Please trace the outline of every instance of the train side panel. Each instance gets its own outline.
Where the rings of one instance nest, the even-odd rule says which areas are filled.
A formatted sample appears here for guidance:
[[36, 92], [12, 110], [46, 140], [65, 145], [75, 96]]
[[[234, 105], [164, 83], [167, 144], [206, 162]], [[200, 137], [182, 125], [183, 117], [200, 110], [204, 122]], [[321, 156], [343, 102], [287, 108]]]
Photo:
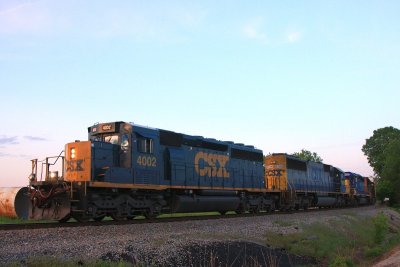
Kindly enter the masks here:
[[268, 190], [272, 190], [287, 191], [287, 182], [288, 172], [286, 160], [286, 154], [274, 154], [266, 157], [265, 160], [265, 182], [267, 185]]
[[[263, 157], [262, 151], [250, 146], [219, 141], [198, 136], [191, 136], [168, 131], [138, 126], [131, 126], [121, 123], [105, 124], [89, 128], [89, 137], [92, 141], [92, 176], [90, 181], [97, 182], [113, 183], [117, 188], [119, 183], [125, 187], [132, 186], [145, 185], [166, 188], [183, 188], [202, 189], [200, 188], [243, 190], [266, 190], [264, 179]], [[121, 133], [125, 129], [130, 128], [125, 134]], [[123, 145], [124, 141], [130, 145]], [[125, 135], [129, 136], [123, 141]]]

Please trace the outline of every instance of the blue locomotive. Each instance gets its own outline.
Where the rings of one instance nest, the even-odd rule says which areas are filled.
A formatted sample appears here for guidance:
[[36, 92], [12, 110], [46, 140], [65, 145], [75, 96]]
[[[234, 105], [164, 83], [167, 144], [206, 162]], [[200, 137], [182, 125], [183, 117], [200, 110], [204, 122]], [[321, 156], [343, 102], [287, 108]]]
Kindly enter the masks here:
[[294, 156], [283, 154], [272, 154], [266, 158], [265, 162], [266, 172], [266, 176], [268, 183], [268, 188], [277, 188], [283, 192], [293, 192], [290, 196], [289, 201], [285, 201], [289, 207], [298, 209], [299, 207], [308, 208], [309, 206], [326, 207], [341, 207], [349, 205], [354, 205], [372, 203], [375, 201], [375, 195], [373, 183], [368, 178], [349, 172], [344, 172], [338, 168], [326, 164], [302, 160]]
[[[274, 154], [264, 159], [262, 151], [252, 146], [198, 136], [194, 136], [122, 122], [95, 124], [88, 128], [88, 141], [77, 141], [66, 144], [61, 175], [51, 171], [47, 158], [45, 165], [45, 178], [38, 177], [38, 160], [33, 160], [29, 187], [23, 189], [25, 198], [17, 200], [16, 210], [19, 216], [26, 219], [54, 219], [65, 221], [72, 217], [79, 221], [100, 220], [109, 215], [116, 220], [131, 219], [140, 214], [152, 219], [162, 213], [171, 212], [186, 212], [217, 211], [223, 214], [228, 211], [235, 211], [239, 213], [249, 212], [272, 211], [276, 209], [306, 208], [314, 206], [341, 206], [354, 202], [359, 190], [348, 190], [344, 185], [347, 178], [342, 171], [332, 166], [319, 163], [303, 161], [295, 157], [284, 154]], [[371, 194], [365, 194], [365, 200], [370, 202], [374, 199]]]
[[345, 172], [345, 176], [350, 188], [350, 193], [356, 196], [357, 201], [361, 204], [365, 204], [370, 202], [370, 197], [374, 190], [373, 184], [367, 177], [363, 177], [360, 175], [356, 173], [350, 172]]

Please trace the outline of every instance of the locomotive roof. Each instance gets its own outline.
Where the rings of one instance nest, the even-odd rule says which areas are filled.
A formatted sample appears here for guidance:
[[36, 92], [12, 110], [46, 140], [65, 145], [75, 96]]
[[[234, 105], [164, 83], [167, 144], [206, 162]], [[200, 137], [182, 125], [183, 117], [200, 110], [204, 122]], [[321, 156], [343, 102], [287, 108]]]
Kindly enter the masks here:
[[142, 135], [151, 134], [151, 132], [156, 133], [159, 137], [163, 133], [167, 133], [181, 139], [192, 140], [199, 140], [205, 142], [212, 143], [218, 145], [222, 145], [243, 150], [252, 151], [256, 151], [262, 153], [262, 150], [257, 148], [252, 145], [245, 145], [241, 143], [235, 143], [231, 141], [223, 141], [212, 138], [209, 138], [201, 136], [184, 134], [162, 129], [136, 124], [132, 122], [127, 123], [122, 121], [114, 121], [116, 122], [102, 123], [97, 123], [87, 129], [91, 132], [90, 128], [100, 125], [100, 126], [105, 125], [112, 125], [129, 124], [132, 126], [133, 132], [137, 132], [137, 133]]
[[270, 155], [267, 156], [281, 156], [283, 155], [290, 159], [292, 159], [306, 163], [309, 162], [320, 164], [321, 164], [326, 168], [332, 168], [338, 170], [338, 171], [343, 173], [345, 172], [341, 169], [332, 165], [323, 163], [323, 162], [318, 163], [318, 162], [304, 160], [294, 155], [292, 155], [285, 153], [273, 153]]

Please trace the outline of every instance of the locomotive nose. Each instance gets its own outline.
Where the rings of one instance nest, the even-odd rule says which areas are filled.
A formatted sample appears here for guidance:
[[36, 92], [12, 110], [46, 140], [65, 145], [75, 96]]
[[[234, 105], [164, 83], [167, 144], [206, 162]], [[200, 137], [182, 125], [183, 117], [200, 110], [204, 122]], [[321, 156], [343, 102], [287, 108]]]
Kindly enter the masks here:
[[90, 181], [91, 175], [91, 150], [92, 146], [91, 141], [85, 141], [81, 142], [75, 142], [66, 144], [65, 149], [65, 180], [71, 182], [81, 182]]

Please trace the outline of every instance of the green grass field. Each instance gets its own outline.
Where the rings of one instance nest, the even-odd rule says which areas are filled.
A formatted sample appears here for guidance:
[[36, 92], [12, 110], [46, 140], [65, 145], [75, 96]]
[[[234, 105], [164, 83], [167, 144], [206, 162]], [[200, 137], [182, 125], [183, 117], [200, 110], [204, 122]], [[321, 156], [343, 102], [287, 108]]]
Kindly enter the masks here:
[[344, 219], [330, 221], [328, 224], [324, 223], [317, 223], [302, 226], [303, 231], [297, 233], [284, 235], [273, 232], [267, 231], [265, 235], [266, 243], [274, 247], [284, 248], [289, 252], [298, 255], [310, 256], [315, 258], [329, 266], [367, 266], [377, 257], [381, 255], [400, 243], [400, 236], [399, 229], [390, 229], [387, 217], [381, 214], [374, 217], [366, 217], [358, 215], [349, 215]]
[[48, 220], [38, 221], [28, 220], [24, 220], [17, 218], [12, 218], [4, 217], [0, 216], [0, 224], [18, 224], [35, 223], [46, 223], [55, 222], [53, 221]]

